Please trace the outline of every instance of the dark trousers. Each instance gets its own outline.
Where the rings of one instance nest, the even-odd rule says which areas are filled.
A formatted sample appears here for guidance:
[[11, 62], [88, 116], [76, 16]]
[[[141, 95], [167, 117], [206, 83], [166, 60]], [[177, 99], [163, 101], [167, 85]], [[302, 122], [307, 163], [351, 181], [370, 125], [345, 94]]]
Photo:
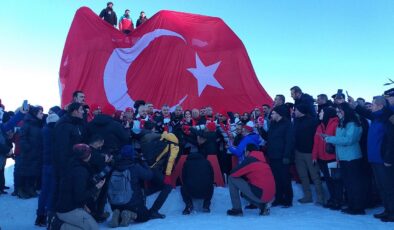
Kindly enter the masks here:
[[51, 165], [44, 165], [43, 167], [42, 174], [42, 178], [41, 191], [39, 196], [38, 203], [37, 215], [47, 215], [47, 212], [54, 212], [53, 197], [53, 196], [55, 189], [55, 176], [53, 170], [53, 166]]
[[153, 174], [153, 177], [150, 182], [151, 186], [151, 187], [146, 190], [146, 195], [150, 195], [158, 191], [160, 191], [159, 195], [156, 199], [154, 203], [151, 208], [152, 211], [159, 211], [165, 202], [168, 196], [172, 189], [171, 185], [168, 185], [164, 184], [163, 179], [164, 181], [164, 176], [161, 170], [153, 168], [152, 170]]
[[394, 166], [387, 167], [382, 164], [372, 164], [372, 167], [378, 189], [385, 209], [390, 215], [394, 215]]
[[21, 184], [20, 167], [21, 155], [16, 155], [15, 158], [14, 170], [13, 174], [14, 178], [14, 190], [16, 191], [21, 188]]
[[292, 205], [293, 195], [293, 191], [291, 182], [291, 178], [289, 168], [290, 170], [290, 165], [288, 164], [283, 164], [282, 159], [270, 159], [270, 164], [273, 174], [275, 180], [276, 188], [275, 201], [281, 203], [279, 204], [288, 205]]
[[5, 167], [7, 158], [4, 156], [0, 155], [0, 190], [4, 190], [5, 184]]
[[193, 205], [192, 199], [203, 199], [204, 201], [204, 205], [210, 205], [213, 194], [214, 189], [212, 184], [212, 186], [208, 187], [205, 189], [204, 190], [205, 192], [201, 194], [196, 194], [192, 191], [190, 191], [187, 187], [183, 186], [181, 188], [181, 192], [182, 198], [184, 202], [187, 206], [189, 205]]
[[318, 160], [318, 162], [320, 170], [322, 173], [328, 189], [330, 197], [329, 200], [331, 200], [340, 203], [342, 202], [343, 192], [343, 186], [341, 181], [336, 181], [331, 177], [328, 166], [328, 163], [330, 163], [330, 161]]
[[354, 210], [365, 210], [365, 198], [366, 200], [365, 191], [366, 187], [365, 179], [362, 166], [362, 159], [357, 159], [350, 161], [340, 161], [340, 168], [341, 174], [346, 192], [348, 201], [348, 207]]

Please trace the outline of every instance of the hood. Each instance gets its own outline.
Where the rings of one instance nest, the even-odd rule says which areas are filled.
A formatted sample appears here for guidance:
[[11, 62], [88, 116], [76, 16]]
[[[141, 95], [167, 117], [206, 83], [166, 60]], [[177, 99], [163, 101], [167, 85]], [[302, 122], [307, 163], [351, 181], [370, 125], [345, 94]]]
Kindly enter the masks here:
[[110, 116], [102, 114], [95, 116], [93, 120], [92, 119], [91, 123], [99, 126], [104, 126], [108, 124], [113, 121], [113, 118]]
[[252, 157], [258, 160], [259, 161], [266, 163], [266, 160], [264, 155], [263, 152], [257, 151], [252, 151], [248, 156], [248, 157]]

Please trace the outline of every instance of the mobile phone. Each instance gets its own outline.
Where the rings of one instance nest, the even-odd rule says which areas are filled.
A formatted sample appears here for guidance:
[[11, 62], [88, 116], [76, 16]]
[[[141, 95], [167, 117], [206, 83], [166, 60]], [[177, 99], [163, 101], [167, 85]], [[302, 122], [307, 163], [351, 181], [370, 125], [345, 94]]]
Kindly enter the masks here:
[[22, 109], [25, 111], [29, 110], [28, 109], [28, 100], [24, 100], [22, 105]]

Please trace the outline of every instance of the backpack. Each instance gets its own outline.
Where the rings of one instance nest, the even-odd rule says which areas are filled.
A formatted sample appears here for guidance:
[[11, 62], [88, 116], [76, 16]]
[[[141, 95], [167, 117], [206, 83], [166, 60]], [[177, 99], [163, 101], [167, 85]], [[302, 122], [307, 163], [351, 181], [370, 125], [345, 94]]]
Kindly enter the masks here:
[[112, 205], [122, 205], [126, 204], [131, 200], [133, 193], [133, 191], [131, 185], [131, 178], [130, 171], [131, 170], [127, 169], [123, 171], [114, 170], [110, 178], [109, 184], [108, 195], [109, 203]]

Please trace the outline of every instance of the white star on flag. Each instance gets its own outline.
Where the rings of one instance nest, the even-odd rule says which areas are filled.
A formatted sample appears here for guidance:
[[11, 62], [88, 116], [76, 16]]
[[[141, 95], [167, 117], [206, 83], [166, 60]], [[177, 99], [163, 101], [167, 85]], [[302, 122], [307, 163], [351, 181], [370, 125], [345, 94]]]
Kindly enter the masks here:
[[199, 57], [197, 53], [196, 54], [196, 68], [188, 68], [187, 70], [192, 73], [194, 77], [195, 77], [198, 83], [198, 95], [200, 96], [203, 91], [206, 87], [208, 85], [221, 89], [224, 89], [217, 80], [216, 80], [214, 75], [221, 62], [221, 61], [218, 62], [214, 64], [207, 66], [204, 65]]

